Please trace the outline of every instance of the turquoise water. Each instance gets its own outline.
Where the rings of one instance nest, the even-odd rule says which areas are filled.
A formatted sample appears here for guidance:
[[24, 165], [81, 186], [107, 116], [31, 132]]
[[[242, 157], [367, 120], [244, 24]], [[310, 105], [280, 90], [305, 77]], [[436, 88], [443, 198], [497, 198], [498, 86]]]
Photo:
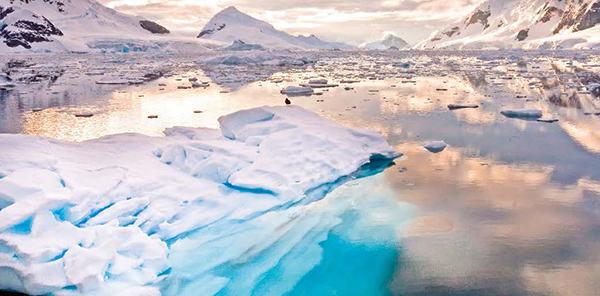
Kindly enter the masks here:
[[[369, 295], [378, 296], [393, 295], [387, 287], [392, 280], [397, 267], [400, 250], [398, 244], [371, 241], [366, 237], [358, 241], [348, 238], [349, 233], [355, 231], [357, 214], [352, 212], [343, 215], [341, 225], [333, 229], [325, 241], [320, 244], [323, 251], [323, 257], [320, 264], [303, 277], [301, 281], [286, 295], [316, 295], [320, 294], [333, 295]], [[381, 234], [390, 238], [394, 236], [394, 232]]]

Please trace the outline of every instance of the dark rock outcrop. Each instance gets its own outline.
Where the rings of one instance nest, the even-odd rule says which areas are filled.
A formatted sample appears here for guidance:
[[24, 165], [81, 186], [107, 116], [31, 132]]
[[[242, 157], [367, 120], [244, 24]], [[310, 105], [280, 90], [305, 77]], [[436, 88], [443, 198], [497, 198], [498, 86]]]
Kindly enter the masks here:
[[200, 38], [206, 35], [209, 35], [221, 30], [225, 28], [226, 26], [226, 24], [222, 24], [213, 29], [205, 30], [201, 31], [197, 37], [198, 38]]
[[170, 34], [169, 30], [163, 26], [155, 22], [147, 20], [141, 20], [139, 23], [142, 28], [154, 34]]
[[[36, 0], [39, 1], [44, 2], [51, 5], [55, 6], [56, 10], [60, 12], [65, 12], [66, 5], [64, 4], [65, 0]], [[32, 3], [37, 1], [35, 0], [9, 0], [9, 2], [12, 6], [16, 2], [27, 4]]]
[[473, 24], [480, 23], [484, 26], [484, 29], [487, 29], [489, 26], [489, 22], [488, 20], [491, 15], [491, 11], [489, 9], [486, 11], [478, 10], [473, 13], [468, 19], [466, 23], [466, 27], [467, 27]]
[[568, 5], [566, 10], [553, 32], [555, 34], [567, 29], [571, 29], [573, 31], [580, 31], [594, 27], [596, 24], [600, 23], [600, 0], [589, 1], [589, 3], [573, 2]]
[[527, 38], [529, 33], [529, 29], [524, 29], [520, 31], [519, 31], [516, 38], [518, 41], [522, 41], [526, 39]]

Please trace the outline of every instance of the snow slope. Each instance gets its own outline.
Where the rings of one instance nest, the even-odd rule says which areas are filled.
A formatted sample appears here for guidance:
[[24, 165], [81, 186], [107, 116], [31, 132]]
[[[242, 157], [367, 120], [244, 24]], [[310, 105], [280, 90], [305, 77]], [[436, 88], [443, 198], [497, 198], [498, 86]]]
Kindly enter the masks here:
[[[156, 138], [135, 134], [116, 135], [81, 143], [70, 143], [23, 135], [0, 135], [0, 282], [0, 288], [35, 294], [87, 295], [214, 295], [228, 282], [227, 276], [219, 273], [219, 266], [240, 262], [274, 243], [303, 213], [293, 209], [320, 199], [370, 162], [369, 169], [376, 169], [379, 163], [386, 165], [399, 155], [379, 134], [370, 131], [348, 129], [301, 108], [291, 107], [264, 107], [237, 112], [219, 119], [220, 130], [197, 128], [174, 128], [165, 131], [166, 137]], [[328, 225], [337, 222], [310, 219], [307, 231], [316, 229], [314, 223]], [[257, 228], [266, 228], [268, 236], [256, 236]], [[281, 243], [294, 245], [296, 238]], [[240, 238], [233, 245], [232, 237]], [[170, 257], [174, 247], [177, 255]], [[308, 235], [296, 230], [297, 235]]]
[[48, 47], [60, 50], [64, 49], [60, 43], [54, 42], [56, 37], [63, 36], [62, 31], [55, 27], [49, 20], [42, 16], [35, 14], [28, 10], [17, 7], [8, 7], [4, 8], [0, 5], [0, 44], [5, 47], [10, 48], [19, 48], [30, 49], [35, 48], [43, 44]]
[[323, 49], [352, 49], [353, 47], [349, 45], [341, 43], [323, 41], [313, 35], [307, 36], [293, 36], [282, 31], [276, 30], [273, 26], [266, 22], [254, 18], [237, 10], [235, 7], [231, 6], [218, 13], [207, 23], [198, 36], [197, 38], [221, 41], [228, 45], [237, 40], [240, 40], [248, 44], [255, 44], [266, 48], [279, 50], [286, 49], [300, 50]]
[[[59, 51], [63, 50], [80, 51], [88, 51], [92, 48], [105, 47], [101, 49], [107, 50], [106, 45], [115, 45], [120, 51], [127, 46], [127, 50], [143, 50], [154, 45], [170, 41], [182, 41], [162, 35], [169, 34], [167, 29], [149, 20], [120, 13], [101, 4], [94, 0], [0, 0], [0, 7], [7, 9], [17, 9], [29, 15], [29, 20], [34, 14], [39, 19], [44, 19], [64, 34], [53, 34], [49, 36], [45, 36], [47, 40], [39, 40], [31, 49], [24, 46], [9, 46], [5, 43], [0, 45], [0, 52], [9, 52], [30, 50], [35, 51]], [[13, 13], [8, 16], [14, 18]]]
[[598, 29], [593, 27], [600, 21], [600, 4], [595, 0], [486, 0], [465, 17], [441, 30], [434, 33], [426, 40], [416, 45], [416, 49], [456, 49], [513, 48], [554, 48], [595, 47]]
[[378, 50], [399, 49], [406, 49], [410, 48], [410, 44], [409, 44], [403, 39], [399, 37], [392, 34], [387, 34], [383, 39], [376, 41], [363, 44], [358, 47], [367, 50]]

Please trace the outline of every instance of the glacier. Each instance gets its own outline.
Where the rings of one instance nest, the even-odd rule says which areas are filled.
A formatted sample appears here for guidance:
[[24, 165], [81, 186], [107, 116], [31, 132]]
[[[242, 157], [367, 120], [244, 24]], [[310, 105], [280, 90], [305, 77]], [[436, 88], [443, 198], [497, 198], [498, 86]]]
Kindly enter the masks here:
[[[0, 237], [0, 290], [10, 290], [33, 294], [79, 295], [251, 295], [252, 290], [267, 295], [281, 295], [294, 289], [310, 289], [301, 283], [305, 275], [310, 275], [329, 251], [322, 244], [335, 243], [330, 233], [349, 215], [349, 210], [364, 197], [378, 195], [353, 183], [376, 181], [364, 177], [376, 174], [393, 164], [393, 160], [401, 155], [379, 134], [370, 130], [350, 129], [296, 106], [264, 107], [241, 111], [219, 118], [220, 129], [176, 127], [165, 130], [165, 137], [153, 137], [136, 134], [119, 134], [79, 143], [22, 135], [0, 135]], [[395, 202], [381, 206], [397, 218], [392, 227], [400, 227], [410, 212], [410, 208]], [[394, 257], [395, 242], [387, 240], [388, 234], [374, 239], [384, 256]], [[344, 236], [363, 229], [373, 222], [357, 218], [365, 212], [354, 213], [353, 221], [364, 226], [344, 231]], [[397, 229], [376, 226], [377, 231], [363, 230], [375, 237], [382, 232], [397, 233]]]

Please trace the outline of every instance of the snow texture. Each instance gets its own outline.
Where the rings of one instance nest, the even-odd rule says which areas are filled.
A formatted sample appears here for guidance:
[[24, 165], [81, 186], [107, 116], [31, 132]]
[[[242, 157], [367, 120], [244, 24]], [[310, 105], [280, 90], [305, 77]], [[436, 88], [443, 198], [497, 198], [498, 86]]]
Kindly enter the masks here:
[[219, 41], [229, 44], [237, 40], [250, 44], [260, 45], [265, 48], [277, 50], [304, 50], [327, 49], [352, 49], [353, 47], [344, 43], [328, 42], [321, 40], [314, 35], [306, 36], [294, 36], [274, 28], [271, 24], [254, 18], [246, 14], [231, 6], [216, 14], [205, 26], [198, 35], [198, 38]]
[[[140, 17], [132, 16], [118, 12], [101, 4], [94, 0], [0, 0], [0, 11], [13, 10], [3, 21], [0, 17], [0, 35], [15, 34], [14, 32], [28, 32], [28, 34], [23, 34], [18, 38], [23, 45], [17, 46], [8, 46], [16, 42], [8, 43], [0, 42], [0, 52], [110, 52], [155, 51], [167, 52], [176, 51], [189, 51], [192, 46], [194, 51], [206, 50], [210, 47], [218, 47], [219, 43], [188, 37], [170, 36], [167, 29], [158, 24]], [[26, 40], [36, 40], [31, 42]]]
[[[121, 134], [80, 143], [71, 143], [24, 135], [0, 135], [0, 234], [0, 288], [34, 294], [81, 295], [161, 295], [212, 295], [221, 289], [228, 279], [211, 271], [223, 260], [241, 260], [276, 240], [278, 235], [260, 238], [255, 235], [258, 224], [277, 233], [289, 226], [296, 205], [305, 205], [320, 199], [365, 166], [383, 160], [390, 161], [399, 155], [380, 135], [372, 131], [349, 129], [299, 107], [265, 107], [240, 111], [219, 119], [220, 130], [181, 127], [165, 130], [166, 137], [157, 138], [134, 134]], [[178, 268], [191, 262], [186, 256], [204, 259], [186, 272]], [[250, 236], [233, 244], [227, 243], [234, 233]], [[181, 286], [186, 277], [198, 280], [202, 285]], [[169, 278], [175, 261], [179, 273], [177, 281]], [[295, 242], [294, 238], [282, 242], [282, 253]], [[310, 218], [306, 230], [315, 230]], [[282, 208], [290, 211], [276, 214]], [[174, 247], [177, 255], [171, 256]]]
[[434, 33], [427, 39], [416, 45], [415, 49], [507, 49], [511, 48], [542, 49], [598, 48], [600, 43], [599, 30], [595, 25], [600, 22], [600, 4], [595, 0], [485, 0], [471, 12], [456, 22]]

